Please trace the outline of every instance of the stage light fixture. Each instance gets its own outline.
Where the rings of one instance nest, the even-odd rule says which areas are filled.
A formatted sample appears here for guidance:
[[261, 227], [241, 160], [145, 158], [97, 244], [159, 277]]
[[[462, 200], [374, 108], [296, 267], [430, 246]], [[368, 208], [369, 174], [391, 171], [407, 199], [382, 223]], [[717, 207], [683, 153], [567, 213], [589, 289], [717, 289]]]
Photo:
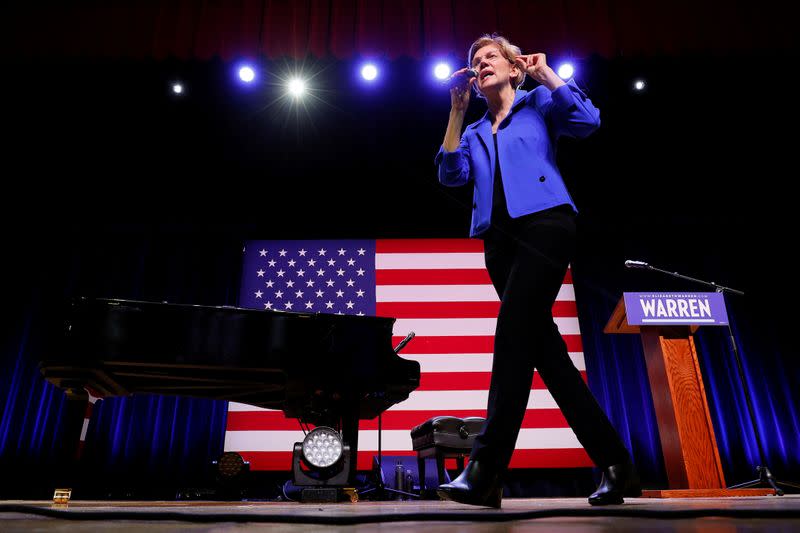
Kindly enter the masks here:
[[255, 78], [255, 72], [253, 68], [245, 65], [239, 68], [238, 73], [240, 79], [245, 82], [248, 83], [252, 82]]
[[376, 79], [378, 74], [378, 70], [376, 66], [372, 63], [368, 63], [363, 66], [361, 70], [361, 74], [363, 78], [368, 81], [372, 81]]
[[434, 67], [434, 74], [437, 79], [441, 80], [445, 80], [450, 76], [451, 72], [451, 67], [447, 63], [441, 62]]
[[175, 83], [172, 85], [172, 89], [173, 93], [178, 94], [182, 94], [184, 89], [181, 83]]
[[325, 427], [318, 427], [308, 433], [302, 443], [304, 459], [313, 467], [324, 468], [332, 466], [342, 457], [343, 443], [341, 438], [335, 430]]
[[305, 93], [307, 89], [305, 81], [299, 78], [294, 78], [289, 81], [288, 86], [288, 90], [291, 95], [296, 98], [300, 98]]
[[634, 89], [637, 91], [642, 91], [645, 89], [646, 85], [645, 81], [641, 79], [639, 79], [634, 82]]
[[308, 432], [302, 442], [295, 442], [293, 453], [293, 485], [301, 489], [301, 501], [316, 502], [329, 501], [338, 501], [342, 496], [344, 487], [351, 486], [352, 481], [349, 477], [352, 458], [349, 445], [344, 442], [339, 431], [327, 426], [320, 426]]
[[[235, 452], [224, 452], [218, 459], [212, 462], [214, 469], [214, 476], [217, 485], [212, 492], [218, 498], [225, 500], [241, 500], [244, 496], [250, 470], [250, 463], [244, 460], [240, 454]], [[191, 497], [200, 497], [199, 493]]]
[[560, 78], [566, 80], [573, 77], [575, 71], [574, 66], [570, 63], [562, 63], [558, 68], [557, 72]]
[[221, 480], [233, 480], [245, 474], [249, 469], [249, 462], [244, 461], [243, 457], [239, 454], [235, 452], [226, 452], [221, 455], [219, 459], [214, 463], [217, 469], [217, 474]]

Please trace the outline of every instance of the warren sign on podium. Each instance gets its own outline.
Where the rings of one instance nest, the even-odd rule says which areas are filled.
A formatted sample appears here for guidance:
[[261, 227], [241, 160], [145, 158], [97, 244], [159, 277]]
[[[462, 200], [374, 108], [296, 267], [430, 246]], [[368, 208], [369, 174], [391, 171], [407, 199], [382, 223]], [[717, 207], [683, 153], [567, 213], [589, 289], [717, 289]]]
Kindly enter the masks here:
[[670, 293], [638, 292], [627, 292], [623, 294], [628, 324], [641, 326], [658, 325], [728, 325], [728, 319], [723, 294], [715, 292], [686, 292]]

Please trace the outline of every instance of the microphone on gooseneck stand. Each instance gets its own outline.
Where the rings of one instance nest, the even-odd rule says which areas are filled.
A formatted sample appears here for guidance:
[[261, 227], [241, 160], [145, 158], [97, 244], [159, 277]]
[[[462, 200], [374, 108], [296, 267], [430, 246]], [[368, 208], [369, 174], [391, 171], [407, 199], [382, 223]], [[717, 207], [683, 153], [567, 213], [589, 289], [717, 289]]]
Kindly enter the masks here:
[[399, 351], [403, 349], [407, 343], [415, 337], [415, 332], [411, 331], [394, 349], [395, 353], [399, 353]]
[[630, 268], [635, 268], [648, 269], [653, 268], [648, 263], [640, 261], [630, 260], [626, 260], [625, 263], [625, 267]]

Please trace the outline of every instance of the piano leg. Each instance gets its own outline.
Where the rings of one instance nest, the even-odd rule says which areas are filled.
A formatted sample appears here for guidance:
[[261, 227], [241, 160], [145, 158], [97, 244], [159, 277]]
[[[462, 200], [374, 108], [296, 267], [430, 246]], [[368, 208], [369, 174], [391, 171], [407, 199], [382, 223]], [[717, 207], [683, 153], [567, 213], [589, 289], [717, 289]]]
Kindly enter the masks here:
[[344, 442], [348, 444], [350, 448], [351, 457], [350, 468], [350, 472], [348, 476], [348, 484], [352, 486], [355, 482], [358, 462], [358, 431], [359, 427], [358, 408], [357, 404], [350, 409], [344, 409], [344, 413], [342, 417], [342, 433]]
[[87, 392], [82, 388], [75, 387], [66, 390], [66, 400], [62, 417], [62, 437], [60, 445], [59, 466], [55, 477], [56, 488], [63, 488], [74, 489], [79, 478], [79, 461], [81, 449], [81, 436], [89, 400]]

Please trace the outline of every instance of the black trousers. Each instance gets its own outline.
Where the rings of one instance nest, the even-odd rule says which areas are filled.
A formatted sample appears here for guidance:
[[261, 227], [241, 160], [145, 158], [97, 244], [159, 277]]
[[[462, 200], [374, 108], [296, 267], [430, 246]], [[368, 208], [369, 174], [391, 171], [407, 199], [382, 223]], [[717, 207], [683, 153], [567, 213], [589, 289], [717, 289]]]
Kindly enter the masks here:
[[504, 470], [510, 461], [528, 402], [534, 370], [537, 370], [580, 442], [596, 465], [602, 468], [627, 461], [630, 457], [618, 434], [597, 402], [568, 355], [567, 348], [552, 317], [552, 308], [574, 253], [576, 214], [566, 205], [518, 218], [498, 221], [484, 236], [486, 266], [501, 302], [495, 334], [493, 364], [486, 423], [474, 443], [471, 457]]

